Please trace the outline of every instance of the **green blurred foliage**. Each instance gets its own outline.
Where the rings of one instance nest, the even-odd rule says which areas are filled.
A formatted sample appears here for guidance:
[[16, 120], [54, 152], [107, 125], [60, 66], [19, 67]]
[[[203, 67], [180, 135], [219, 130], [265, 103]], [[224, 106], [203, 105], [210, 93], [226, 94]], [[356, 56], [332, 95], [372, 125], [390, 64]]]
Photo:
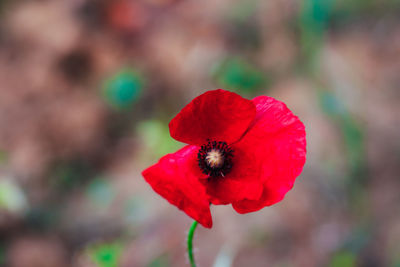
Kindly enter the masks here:
[[87, 252], [92, 261], [98, 266], [96, 267], [117, 267], [119, 262], [119, 260], [123, 250], [123, 246], [120, 242], [116, 242], [114, 243], [109, 243], [97, 244], [90, 247], [89, 247]]
[[[323, 111], [332, 118], [341, 130], [347, 158], [350, 176], [356, 179], [350, 179], [350, 184], [355, 184], [355, 187], [359, 186], [365, 170], [365, 154], [363, 130], [354, 118], [348, 112], [342, 101], [330, 90], [323, 87], [318, 92], [319, 98]], [[308, 63], [309, 70], [312, 76], [318, 77], [320, 73], [318, 66], [314, 63], [319, 62], [318, 55], [323, 43], [323, 37], [334, 9], [336, 2], [335, 0], [308, 0], [303, 2], [302, 11], [300, 17], [301, 37], [301, 44], [303, 55]], [[350, 191], [356, 190], [354, 187]]]
[[7, 156], [8, 156], [6, 151], [0, 150], [0, 164], [3, 163], [5, 163], [7, 160]]
[[323, 111], [327, 114], [336, 122], [340, 129], [342, 134], [349, 166], [350, 170], [350, 176], [356, 176], [362, 174], [365, 168], [365, 157], [364, 136], [362, 127], [359, 124], [348, 112], [346, 108], [340, 100], [336, 97], [334, 93], [324, 90], [319, 91], [319, 97], [320, 101]]
[[249, 1], [242, 2], [240, 1], [232, 5], [228, 12], [227, 17], [228, 20], [231, 21], [240, 22], [244, 22], [248, 20], [253, 16], [256, 11], [259, 4], [259, 2], [255, 0], [247, 0]]
[[40, 206], [31, 207], [28, 211], [24, 219], [27, 224], [33, 229], [40, 231], [45, 231], [50, 229], [54, 229], [54, 226], [60, 222], [60, 217], [62, 206], [58, 203], [49, 202]]
[[92, 166], [86, 162], [82, 160], [77, 159], [71, 161], [61, 162], [55, 165], [53, 173], [53, 178], [51, 181], [53, 186], [64, 194], [68, 192], [68, 191], [81, 185], [95, 176], [95, 172]]
[[161, 121], [155, 120], [148, 120], [142, 122], [137, 125], [136, 130], [139, 137], [143, 144], [147, 149], [144, 151], [148, 151], [150, 153], [149, 157], [159, 157], [168, 153], [171, 153], [182, 147], [182, 143], [176, 141], [170, 136], [169, 131], [168, 124]]
[[6, 247], [2, 244], [0, 244], [0, 266], [6, 266]]
[[317, 93], [322, 110], [332, 119], [339, 129], [342, 136], [343, 144], [348, 170], [348, 177], [345, 178], [347, 192], [350, 202], [350, 207], [359, 217], [360, 223], [369, 216], [367, 198], [364, 188], [367, 180], [366, 169], [364, 130], [358, 122], [349, 112], [346, 106], [329, 86], [325, 84], [321, 86], [320, 81], [321, 71], [319, 67], [320, 60], [319, 56], [319, 52], [324, 44], [323, 39], [332, 17], [336, 10], [336, 0], [307, 0], [303, 2], [300, 18], [301, 42], [302, 53], [307, 74], [314, 78], [317, 89]]
[[364, 248], [368, 245], [369, 241], [371, 241], [371, 232], [372, 230], [370, 226], [358, 226], [351, 234], [348, 238], [343, 245], [344, 250], [352, 252], [355, 254], [357, 254], [361, 253]]
[[397, 260], [395, 260], [395, 262], [391, 265], [394, 267], [400, 267], [400, 257], [399, 255]]
[[340, 121], [339, 121], [343, 136], [345, 145], [347, 149], [346, 154], [347, 154], [348, 162], [351, 171], [350, 175], [354, 176], [358, 176], [364, 174], [365, 164], [365, 155], [364, 134], [363, 130], [354, 118], [348, 114], [345, 116], [341, 117]]
[[88, 197], [92, 202], [101, 207], [106, 208], [111, 204], [114, 198], [115, 194], [113, 187], [109, 180], [99, 177], [93, 180], [88, 184], [87, 188], [86, 193]]
[[302, 2], [302, 9], [300, 17], [301, 42], [302, 52], [305, 59], [314, 64], [318, 62], [315, 57], [318, 53], [322, 43], [325, 32], [330, 26], [337, 26], [341, 25], [344, 27], [348, 26], [351, 22], [361, 18], [362, 17], [378, 17], [390, 14], [391, 11], [395, 17], [400, 10], [400, 0], [384, 0], [380, 1], [372, 0], [306, 0]]
[[358, 214], [362, 218], [368, 215], [368, 206], [366, 193], [364, 188], [367, 181], [367, 173], [364, 130], [358, 122], [351, 115], [343, 104], [333, 92], [321, 89], [319, 92], [319, 98], [322, 109], [334, 122], [338, 127], [341, 133], [344, 147], [345, 156], [347, 161], [348, 175], [346, 188], [348, 189], [348, 195], [351, 201], [350, 208]]
[[348, 251], [341, 251], [333, 256], [332, 260], [329, 266], [332, 267], [354, 267], [356, 266], [357, 256], [352, 253]]
[[115, 74], [105, 81], [103, 88], [103, 95], [106, 102], [111, 106], [117, 110], [123, 110], [132, 107], [133, 102], [137, 101], [140, 96], [143, 89], [144, 84], [144, 80], [140, 74], [134, 70], [130, 68], [126, 68], [121, 70]]
[[319, 93], [319, 98], [323, 111], [327, 114], [333, 117], [338, 117], [343, 116], [346, 112], [346, 110], [342, 102], [337, 99], [333, 93], [326, 91], [322, 91], [322, 89]]
[[10, 212], [15, 213], [20, 213], [25, 211], [28, 207], [28, 203], [25, 195], [23, 191], [16, 184], [11, 181], [4, 179], [0, 181], [0, 209], [4, 209]]
[[169, 262], [169, 259], [168, 254], [163, 254], [158, 257], [152, 260], [147, 266], [148, 267], [167, 267], [171, 266]]
[[324, 29], [326, 28], [329, 17], [334, 0], [307, 0], [303, 2], [302, 12], [301, 18], [302, 26], [307, 26], [308, 28], [303, 30], [311, 31], [315, 34], [323, 34]]
[[[339, 129], [343, 143], [343, 151], [346, 161], [348, 170], [344, 175], [344, 187], [349, 204], [348, 209], [352, 212], [355, 217], [355, 230], [371, 218], [368, 194], [365, 189], [368, 177], [365, 154], [366, 155], [364, 129], [357, 119], [353, 117], [345, 103], [336, 95], [335, 91], [330, 84], [326, 84], [321, 78], [324, 74], [320, 65], [323, 61], [320, 57], [320, 51], [325, 43], [324, 36], [338, 14], [344, 11], [339, 11], [339, 0], [307, 0], [303, 2], [300, 17], [301, 48], [302, 56], [301, 68], [305, 71], [305, 75], [309, 76], [314, 82], [317, 89], [317, 94], [322, 109], [330, 118]], [[333, 261], [333, 266], [353, 266], [351, 255], [345, 254], [338, 254]], [[354, 234], [351, 241], [354, 243], [364, 244], [363, 241], [368, 240], [368, 235], [364, 234]], [[354, 251], [354, 245], [351, 250]], [[354, 3], [357, 1], [349, 1]]]
[[258, 90], [263, 89], [267, 86], [268, 82], [267, 76], [259, 69], [253, 65], [244, 60], [237, 57], [232, 57], [224, 60], [215, 68], [214, 72], [214, 76], [218, 85], [223, 88], [229, 88], [229, 90], [233, 90], [243, 94], [256, 93]]
[[335, 4], [334, 8], [335, 14], [345, 14], [354, 16], [358, 14], [366, 14], [373, 15], [377, 13], [384, 13], [388, 14], [388, 12], [392, 11], [397, 12], [400, 8], [400, 0], [382, 0], [378, 1], [374, 0], [335, 0]]
[[301, 36], [300, 44], [304, 60], [303, 64], [306, 64], [306, 69], [312, 68], [310, 69], [316, 68], [317, 59], [322, 43], [325, 30], [328, 23], [332, 5], [333, 0], [306, 0], [302, 2], [302, 9], [300, 15], [299, 21]]

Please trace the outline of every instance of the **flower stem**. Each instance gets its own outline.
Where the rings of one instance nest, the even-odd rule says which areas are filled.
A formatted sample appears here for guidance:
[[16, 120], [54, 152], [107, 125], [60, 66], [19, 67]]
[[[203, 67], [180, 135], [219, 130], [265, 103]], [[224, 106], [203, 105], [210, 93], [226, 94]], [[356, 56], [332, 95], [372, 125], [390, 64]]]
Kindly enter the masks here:
[[187, 241], [187, 245], [188, 255], [191, 266], [192, 267], [196, 267], [196, 266], [193, 254], [193, 244], [192, 240], [193, 240], [194, 233], [198, 224], [197, 220], [196, 222], [195, 220], [192, 224], [188, 233]]

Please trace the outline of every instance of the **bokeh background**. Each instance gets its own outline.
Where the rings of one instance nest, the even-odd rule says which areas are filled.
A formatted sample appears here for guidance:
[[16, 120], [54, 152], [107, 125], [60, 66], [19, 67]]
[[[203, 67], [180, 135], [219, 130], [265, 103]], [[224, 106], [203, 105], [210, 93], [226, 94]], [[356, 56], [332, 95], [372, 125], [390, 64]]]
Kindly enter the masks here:
[[212, 206], [214, 225], [211, 230], [199, 227], [195, 236], [195, 257], [199, 266], [229, 267], [252, 266], [311, 267], [400, 266], [400, 0], [205, 0], [201, 1], [187, 0], [0, 0], [0, 266], [23, 267], [62, 267], [71, 266], [128, 267], [187, 266], [185, 239], [192, 220], [151, 190], [140, 175], [141, 171], [164, 155], [183, 146], [169, 137], [168, 122], [192, 98], [208, 90], [219, 88], [229, 89], [249, 98], [263, 94], [283, 100], [306, 125], [308, 141], [308, 160], [293, 189], [281, 203], [254, 213], [239, 215], [229, 206]]

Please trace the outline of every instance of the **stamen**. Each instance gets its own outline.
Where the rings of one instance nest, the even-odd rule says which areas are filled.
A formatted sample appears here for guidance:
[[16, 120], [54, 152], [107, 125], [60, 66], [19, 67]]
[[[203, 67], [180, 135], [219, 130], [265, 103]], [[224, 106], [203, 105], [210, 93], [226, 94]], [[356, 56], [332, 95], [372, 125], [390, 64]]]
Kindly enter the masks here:
[[213, 149], [207, 153], [206, 160], [208, 164], [211, 168], [218, 168], [222, 166], [224, 162], [224, 157], [220, 150], [214, 149]]
[[220, 142], [208, 140], [207, 144], [201, 146], [198, 155], [198, 164], [203, 173], [204, 173], [211, 177], [225, 177], [226, 174], [229, 173], [232, 167], [233, 150], [228, 146], [226, 142], [218, 141]]

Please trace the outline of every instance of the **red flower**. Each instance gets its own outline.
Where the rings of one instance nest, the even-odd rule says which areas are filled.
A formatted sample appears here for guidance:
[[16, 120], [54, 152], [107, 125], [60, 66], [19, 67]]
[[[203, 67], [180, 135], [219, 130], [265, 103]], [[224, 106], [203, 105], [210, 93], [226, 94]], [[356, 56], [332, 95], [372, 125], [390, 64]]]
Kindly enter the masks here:
[[234, 93], [220, 89], [209, 91], [195, 98], [172, 119], [169, 126], [171, 136], [175, 139], [189, 144], [176, 152], [162, 157], [158, 163], [143, 171], [143, 176], [156, 192], [207, 228], [211, 228], [212, 221], [209, 204], [231, 204], [236, 211], [240, 213], [252, 212], [281, 201], [285, 195], [292, 187], [297, 176], [301, 173], [306, 157], [306, 148], [305, 129], [303, 123], [288, 109], [284, 103], [267, 96], [259, 96], [250, 101]]

